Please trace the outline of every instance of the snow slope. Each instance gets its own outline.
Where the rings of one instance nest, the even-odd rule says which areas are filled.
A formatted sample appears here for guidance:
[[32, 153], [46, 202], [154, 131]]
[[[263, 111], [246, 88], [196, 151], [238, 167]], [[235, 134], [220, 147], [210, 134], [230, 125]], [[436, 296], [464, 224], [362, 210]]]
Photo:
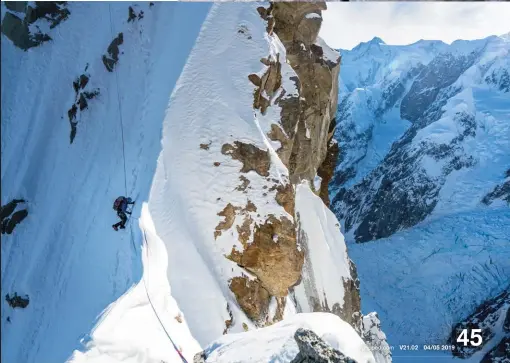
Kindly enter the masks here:
[[[10, 236], [2, 236], [2, 294], [16, 292], [29, 295], [31, 304], [25, 309], [13, 310], [2, 301], [2, 363], [65, 361], [74, 349], [80, 347], [79, 339], [94, 326], [95, 320], [105, 308], [138, 282], [142, 274], [140, 233], [136, 234], [135, 249], [126, 230], [115, 234], [111, 226], [117, 219], [111, 208], [112, 202], [119, 194], [124, 194], [124, 176], [115, 75], [106, 71], [100, 59], [113, 37], [110, 28], [108, 3], [69, 3], [70, 18], [49, 32], [54, 40], [23, 53], [2, 35], [2, 171], [2, 203], [21, 197], [28, 201], [29, 215]], [[137, 199], [132, 219], [138, 218], [143, 200], [147, 200], [160, 148], [161, 129], [167, 103], [210, 6], [206, 4], [160, 3], [149, 9], [149, 3], [135, 6], [136, 11], [145, 10], [144, 19], [127, 24], [128, 3], [112, 3], [113, 32], [124, 31], [124, 43], [121, 47], [120, 61], [115, 70], [118, 74], [126, 150], [127, 183], [128, 193]], [[100, 88], [100, 97], [89, 102], [89, 109], [82, 112], [75, 141], [70, 145], [67, 111], [74, 99], [73, 80], [82, 73], [88, 62], [91, 86]]]
[[[91, 363], [112, 362], [151, 362], [158, 363], [162, 361], [181, 361], [179, 356], [166, 334], [169, 333], [177, 348], [188, 361], [192, 361], [194, 355], [200, 351], [200, 347], [191, 334], [186, 323], [185, 319], [171, 295], [170, 287], [166, 278], [167, 260], [167, 254], [164, 245], [157, 235], [146, 203], [143, 204], [139, 224], [144, 243], [141, 250], [144, 269], [141, 282], [133, 287], [115, 302], [111, 304], [98, 322], [91, 335], [91, 339], [88, 343], [86, 352], [75, 351], [70, 361], [75, 363], [86, 362]], [[130, 227], [133, 231], [139, 227], [133, 225]]]
[[301, 238], [300, 242], [306, 252], [305, 263], [303, 269], [303, 281], [295, 289], [295, 297], [300, 310], [304, 312], [312, 312], [314, 308], [310, 296], [315, 297], [323, 305], [328, 305], [328, 301], [345, 301], [347, 292], [340, 288], [344, 284], [344, 280], [350, 277], [350, 262], [343, 237], [338, 231], [338, 221], [332, 212], [326, 208], [320, 198], [314, 194], [305, 182], [296, 187], [296, 214], [299, 220], [300, 226], [305, 232], [306, 236]]
[[[222, 145], [239, 140], [270, 150], [273, 155], [269, 178], [284, 181], [288, 172], [276, 155], [266, 135], [272, 122], [279, 119], [278, 107], [270, 108], [264, 117], [253, 111], [253, 87], [246, 75], [261, 72], [265, 67], [258, 61], [277, 49], [283, 56], [286, 52], [276, 37], [267, 37], [264, 23], [252, 4], [214, 4], [172, 96], [164, 123], [162, 146], [149, 200], [149, 207], [158, 234], [165, 244], [169, 256], [167, 276], [175, 296], [186, 317], [193, 317], [188, 323], [199, 344], [205, 345], [223, 333], [226, 320], [230, 319], [227, 302], [231, 309], [235, 322], [230, 331], [243, 332], [242, 322], [253, 328], [253, 323], [244, 316], [228, 286], [229, 279], [242, 274], [244, 270], [225, 257], [234, 246], [242, 251], [235, 228], [224, 232], [215, 241], [214, 230], [223, 217], [218, 216], [228, 202], [235, 206], [245, 207], [250, 200], [258, 209], [250, 214], [255, 222], [262, 223], [269, 213], [278, 216], [288, 214], [274, 200], [274, 192], [259, 193], [266, 179], [253, 171], [246, 173], [254, 192], [246, 193], [238, 190], [240, 163], [221, 153]], [[200, 149], [201, 143], [210, 145], [208, 150]], [[236, 31], [241, 26], [248, 30], [243, 33]], [[243, 219], [237, 218], [235, 224], [241, 224]]]
[[358, 362], [375, 363], [372, 353], [350, 325], [341, 320], [338, 316], [327, 313], [301, 313], [268, 327], [251, 332], [236, 334], [228, 334], [212, 342], [205, 350], [207, 357], [207, 362], [230, 362], [288, 363], [293, 360], [299, 351], [298, 347], [294, 339], [294, 334], [298, 328], [310, 329], [334, 348]]
[[[2, 337], [2, 360], [9, 363], [69, 360], [75, 362], [143, 362], [178, 361], [178, 350], [189, 360], [201, 348], [224, 332], [238, 333], [258, 327], [242, 311], [229, 285], [231, 277], [254, 276], [226, 257], [233, 249], [244, 250], [239, 236], [244, 217], [250, 216], [250, 240], [256, 224], [263, 224], [270, 218], [288, 219], [293, 227], [294, 216], [276, 201], [277, 187], [289, 184], [288, 171], [275, 151], [281, 146], [267, 137], [273, 125], [279, 125], [281, 109], [273, 102], [280, 96], [296, 95], [295, 73], [286, 61], [285, 49], [276, 35], [269, 35], [255, 4], [131, 4], [136, 12], [144, 11], [144, 17], [127, 23], [128, 4], [70, 3], [70, 18], [49, 31], [54, 40], [24, 53], [2, 40], [2, 71], [10, 76], [2, 80], [2, 112], [2, 201], [25, 197], [29, 206], [29, 217], [2, 241], [2, 293], [15, 292], [30, 295], [30, 305], [24, 310], [13, 310], [4, 302], [2, 306], [2, 327], [10, 332]], [[310, 259], [309, 284], [320, 293], [318, 301], [335, 303], [331, 309], [350, 308], [345, 283], [352, 273], [343, 237], [335, 227], [337, 220], [308, 186], [298, 186], [299, 207], [303, 231], [317, 248]], [[253, 85], [247, 75], [265, 73], [268, 56], [281, 62], [281, 87], [275, 90], [265, 115], [253, 109]], [[99, 88], [99, 97], [89, 101], [89, 107], [78, 114], [77, 136], [70, 146], [67, 110], [74, 100], [73, 81], [87, 69], [90, 87]], [[239, 141], [268, 152], [271, 163], [266, 175], [253, 171], [240, 174], [241, 162], [223, 150]], [[126, 194], [137, 200], [127, 230], [115, 232], [110, 227], [116, 219], [110, 205], [119, 194]], [[332, 342], [348, 352], [355, 346], [361, 350], [364, 345], [351, 326], [335, 317], [327, 320], [338, 329]], [[122, 31], [119, 62], [110, 74], [100, 60], [114, 37]], [[298, 307], [290, 296], [281, 315], [292, 318], [299, 310], [311, 311], [309, 292], [300, 288]], [[218, 228], [228, 217], [219, 215], [228, 203], [241, 210], [229, 228]], [[281, 302], [273, 296], [267, 323], [271, 323]], [[305, 323], [298, 319], [289, 323], [282, 336]], [[365, 352], [352, 351], [364, 361], [374, 361], [366, 346]], [[242, 191], [243, 175], [250, 184]], [[338, 339], [340, 333], [349, 335], [347, 340]], [[326, 49], [325, 56], [334, 57], [334, 52]]]

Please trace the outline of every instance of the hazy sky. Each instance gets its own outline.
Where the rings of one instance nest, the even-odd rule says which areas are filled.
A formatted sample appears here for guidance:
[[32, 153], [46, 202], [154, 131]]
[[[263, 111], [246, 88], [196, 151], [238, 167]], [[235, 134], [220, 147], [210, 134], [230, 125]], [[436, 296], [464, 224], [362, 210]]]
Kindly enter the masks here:
[[421, 39], [442, 40], [448, 43], [458, 39], [477, 39], [484, 38], [490, 35], [500, 35], [510, 32], [510, 2], [341, 2], [327, 3], [328, 10], [323, 11], [323, 21], [320, 36], [332, 47], [336, 48], [351, 49], [361, 42], [369, 41], [376, 35], [388, 44], [410, 44]]

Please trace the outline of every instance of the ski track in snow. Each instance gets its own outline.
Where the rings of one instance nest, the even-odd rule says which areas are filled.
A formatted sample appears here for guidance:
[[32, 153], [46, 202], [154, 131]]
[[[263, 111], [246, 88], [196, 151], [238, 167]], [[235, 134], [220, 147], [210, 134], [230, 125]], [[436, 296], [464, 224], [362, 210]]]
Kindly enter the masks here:
[[[140, 258], [141, 233], [133, 226], [136, 251], [133, 251], [129, 227], [125, 231], [115, 232], [110, 228], [117, 218], [111, 206], [116, 196], [124, 193], [124, 174], [118, 109], [116, 75], [106, 71], [101, 59], [112, 39], [107, 3], [69, 3], [70, 18], [51, 31], [52, 41], [23, 53], [6, 38], [2, 39], [2, 201], [24, 197], [28, 202], [29, 216], [17, 227], [12, 235], [2, 236], [2, 295], [15, 292], [29, 295], [31, 304], [25, 309], [12, 310], [3, 300], [2, 307], [2, 363], [63, 362], [74, 349], [80, 348], [80, 337], [85, 337], [107, 306], [118, 298], [139, 281], [142, 273], [142, 262]], [[144, 10], [145, 18], [127, 24], [128, 3], [111, 3], [114, 33], [124, 32], [124, 44], [120, 46], [119, 62], [114, 71], [118, 75], [124, 131], [128, 189], [137, 199], [130, 225], [140, 216], [142, 202], [147, 199], [161, 145], [161, 129], [167, 103], [210, 6], [206, 4], [165, 3], [149, 8], [147, 3], [134, 6], [135, 11]], [[90, 101], [88, 109], [79, 114], [77, 134], [73, 144], [69, 144], [70, 127], [66, 114], [74, 99], [73, 80], [83, 72], [88, 62], [91, 77], [87, 88], [100, 88], [100, 96]], [[138, 335], [152, 328], [142, 323]], [[5, 321], [9, 315], [11, 323]]]

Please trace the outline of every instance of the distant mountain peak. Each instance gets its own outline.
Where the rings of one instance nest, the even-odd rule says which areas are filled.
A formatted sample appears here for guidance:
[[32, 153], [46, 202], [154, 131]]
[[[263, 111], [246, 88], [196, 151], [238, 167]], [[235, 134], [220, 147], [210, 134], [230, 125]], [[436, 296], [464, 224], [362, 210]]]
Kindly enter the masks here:
[[365, 42], [361, 42], [355, 47], [352, 50], [360, 49], [361, 48], [365, 49], [365, 45], [368, 49], [371, 45], [375, 45], [386, 44], [382, 39], [378, 37], [374, 37], [369, 41]]
[[499, 36], [499, 37], [508, 41], [510, 41], [510, 32], [508, 32], [506, 33]]
[[382, 39], [378, 37], [375, 37], [368, 43], [373, 44], [386, 44]]

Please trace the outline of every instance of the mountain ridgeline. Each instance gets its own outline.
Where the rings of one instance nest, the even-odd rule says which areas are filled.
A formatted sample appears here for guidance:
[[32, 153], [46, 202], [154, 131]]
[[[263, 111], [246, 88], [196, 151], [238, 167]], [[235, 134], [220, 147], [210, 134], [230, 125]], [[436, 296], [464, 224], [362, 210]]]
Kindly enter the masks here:
[[[509, 152], [504, 149], [509, 143], [508, 124], [504, 121], [509, 111], [503, 108], [497, 113], [500, 106], [508, 105], [510, 61], [508, 55], [510, 43], [506, 38], [495, 36], [476, 41], [457, 41], [449, 45], [436, 41], [422, 41], [406, 46], [392, 46], [384, 44], [378, 37], [349, 51], [341, 51], [343, 59], [340, 83], [341, 88], [335, 136], [341, 146], [338, 165], [333, 180], [330, 185], [333, 210], [344, 223], [342, 228], [358, 242], [365, 242], [389, 236], [402, 229], [412, 227], [434, 213], [452, 213], [462, 205], [488, 204], [495, 200], [508, 203], [508, 164], [498, 159], [489, 166], [485, 163], [490, 150], [496, 154]], [[468, 202], [464, 195], [454, 195], [451, 185], [456, 178], [469, 179], [473, 181], [463, 193], [471, 193]], [[489, 145], [493, 133], [502, 139], [496, 145]], [[487, 110], [496, 111], [491, 119], [483, 113]], [[475, 180], [478, 174], [482, 174], [481, 180]], [[446, 200], [452, 208], [445, 208]], [[482, 145], [487, 145], [488, 149], [482, 150]]]

